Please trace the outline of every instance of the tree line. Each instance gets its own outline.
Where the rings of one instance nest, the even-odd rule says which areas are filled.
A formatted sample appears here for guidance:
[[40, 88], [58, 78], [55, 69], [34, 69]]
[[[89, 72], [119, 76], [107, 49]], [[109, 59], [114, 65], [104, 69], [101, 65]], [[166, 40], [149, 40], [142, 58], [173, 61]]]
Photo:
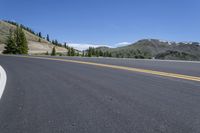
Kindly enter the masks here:
[[[21, 28], [37, 36], [42, 39], [45, 39], [45, 37], [43, 37], [41, 32], [38, 32], [38, 33], [33, 30], [29, 27], [25, 26], [22, 24], [20, 24], [16, 22], [5, 20], [3, 21], [6, 22], [15, 26], [19, 26], [19, 24]], [[48, 35], [47, 34], [47, 36], [48, 36]]]
[[52, 39], [51, 41], [49, 34], [47, 34], [45, 38], [42, 34], [42, 32], [36, 32], [30, 28], [26, 26], [25, 26], [22, 24], [17, 23], [12, 21], [4, 20], [4, 22], [6, 22], [15, 26], [19, 26], [19, 24], [22, 29], [31, 33], [38, 37], [39, 37], [38, 40], [39, 43], [40, 41], [41, 43], [42, 39], [48, 40], [47, 41], [52, 43], [53, 45], [57, 46], [64, 47], [61, 43], [56, 40], [58, 39]]
[[[37, 33], [35, 33], [32, 29], [21, 24], [20, 25], [20, 27], [25, 30], [35, 35], [37, 35]], [[3, 21], [11, 24], [17, 26], [19, 25], [18, 23], [11, 21], [5, 20]]]
[[123, 49], [115, 51], [112, 52], [112, 56], [118, 58], [129, 58], [144, 59], [151, 59], [152, 57], [151, 53], [149, 52], [138, 49]]
[[95, 48], [91, 47], [88, 47], [90, 48], [85, 51], [83, 51], [83, 56], [90, 57], [112, 57], [112, 56], [111, 52], [107, 51], [103, 51], [100, 49]]

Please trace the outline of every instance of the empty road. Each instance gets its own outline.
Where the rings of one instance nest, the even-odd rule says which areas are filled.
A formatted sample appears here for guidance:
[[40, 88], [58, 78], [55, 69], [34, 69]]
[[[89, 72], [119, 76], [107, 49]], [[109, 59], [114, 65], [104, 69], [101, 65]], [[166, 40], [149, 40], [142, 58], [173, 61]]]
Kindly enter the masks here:
[[[0, 101], [0, 133], [200, 133], [200, 81], [196, 81], [188, 79], [165, 76], [136, 71], [132, 71], [101, 66], [99, 64], [104, 64], [156, 71], [179, 74], [187, 76], [200, 77], [200, 63], [188, 62], [155, 61], [143, 60], [117, 59], [65, 57], [47, 57], [51, 59], [30, 58], [9, 56], [0, 56], [0, 64], [5, 70], [7, 74], [7, 81], [6, 86]], [[95, 65], [65, 61], [64, 60], [72, 60], [99, 63]], [[63, 60], [51, 60], [60, 58]]]

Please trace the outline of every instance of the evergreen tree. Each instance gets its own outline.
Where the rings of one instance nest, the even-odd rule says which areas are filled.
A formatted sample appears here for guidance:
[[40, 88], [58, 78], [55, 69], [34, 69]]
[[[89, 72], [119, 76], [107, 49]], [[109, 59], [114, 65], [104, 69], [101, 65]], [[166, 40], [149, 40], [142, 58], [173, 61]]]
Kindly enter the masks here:
[[83, 49], [82, 56], [83, 58], [85, 55], [85, 51]]
[[66, 45], [66, 49], [69, 49], [69, 47], [70, 46]]
[[69, 46], [67, 55], [70, 56], [71, 56], [71, 48]]
[[19, 24], [14, 32], [11, 31], [11, 29], [7, 40], [5, 49], [3, 53], [12, 54], [28, 54], [28, 43], [26, 39], [25, 34], [23, 31], [22, 27], [20, 27]]
[[39, 32], [38, 35], [41, 39], [42, 38], [42, 34], [43, 33]]
[[99, 56], [103, 56], [103, 53], [101, 49], [99, 52]]
[[95, 49], [93, 48], [91, 48], [92, 55], [95, 55]]
[[55, 45], [58, 46], [58, 42], [59, 41], [55, 40]]
[[56, 54], [56, 50], [55, 45], [52, 50], [51, 56], [55, 56]]
[[64, 43], [64, 46], [67, 50], [67, 45], [68, 44]]
[[112, 57], [112, 55], [110, 51], [108, 57]]
[[17, 28], [15, 32], [15, 39], [17, 46], [17, 54], [28, 54], [28, 43], [26, 39], [25, 34], [23, 31], [23, 29], [21, 27], [17, 26]]
[[75, 56], [75, 49], [73, 48], [71, 48], [71, 56]]
[[56, 41], [52, 40], [52, 44], [55, 44], [55, 42]]
[[48, 41], [50, 41], [48, 33], [46, 39]]
[[92, 55], [92, 48], [90, 46], [88, 50], [87, 49], [88, 54], [87, 52], [88, 57], [91, 57]]
[[95, 54], [98, 58], [99, 56], [99, 50], [95, 50]]
[[5, 54], [16, 54], [16, 46], [15, 41], [13, 35], [14, 37], [13, 32], [11, 29], [9, 32], [9, 35], [6, 42], [5, 50], [2, 52]]

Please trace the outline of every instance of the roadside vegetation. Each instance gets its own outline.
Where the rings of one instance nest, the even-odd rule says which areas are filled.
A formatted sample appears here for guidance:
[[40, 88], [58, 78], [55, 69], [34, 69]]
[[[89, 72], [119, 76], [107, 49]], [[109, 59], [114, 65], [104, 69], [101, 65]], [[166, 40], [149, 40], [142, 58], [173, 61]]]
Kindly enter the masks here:
[[52, 50], [51, 56], [56, 56], [56, 52], [55, 45]]
[[169, 50], [163, 53], [158, 54], [155, 58], [157, 59], [170, 60], [174, 60], [178, 58], [180, 60], [199, 60], [199, 57], [194, 55], [183, 52], [175, 51], [174, 51]]
[[100, 49], [92, 48], [94, 47], [88, 47], [90, 48], [85, 51], [83, 51], [83, 55], [81, 56], [90, 57], [112, 57], [111, 53], [107, 51], [105, 51], [105, 52]]
[[18, 26], [17, 27], [14, 31], [10, 30], [10, 32], [8, 38], [6, 42], [5, 50], [2, 52], [5, 54], [28, 54], [28, 44], [24, 33], [22, 29], [22, 27]]

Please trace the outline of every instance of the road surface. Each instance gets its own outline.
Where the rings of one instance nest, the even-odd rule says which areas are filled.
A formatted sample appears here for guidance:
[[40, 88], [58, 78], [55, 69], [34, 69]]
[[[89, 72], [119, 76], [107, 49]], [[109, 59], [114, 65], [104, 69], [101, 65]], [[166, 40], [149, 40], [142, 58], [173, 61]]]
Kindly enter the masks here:
[[[7, 80], [6, 87], [0, 102], [0, 133], [200, 133], [200, 82], [150, 74], [103, 67], [62, 61], [6, 56], [0, 56], [0, 64], [5, 70], [7, 74]], [[200, 63], [194, 63], [157, 61], [110, 59], [76, 58], [64, 57], [62, 59], [69, 59], [86, 61], [147, 69], [181, 74], [200, 77]]]

